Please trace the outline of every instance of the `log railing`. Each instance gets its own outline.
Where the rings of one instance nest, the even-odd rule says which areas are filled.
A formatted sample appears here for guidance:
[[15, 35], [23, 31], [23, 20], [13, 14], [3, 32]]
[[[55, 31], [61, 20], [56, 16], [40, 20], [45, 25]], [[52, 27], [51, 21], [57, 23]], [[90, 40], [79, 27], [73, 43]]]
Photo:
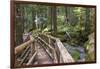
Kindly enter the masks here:
[[[29, 65], [34, 64], [33, 61], [34, 59], [35, 61], [35, 57], [37, 53], [37, 51], [35, 47], [36, 47], [35, 43], [40, 43], [40, 44], [45, 51], [50, 57], [53, 61], [53, 63], [69, 63], [74, 62], [73, 58], [72, 57], [68, 52], [67, 50], [59, 39], [51, 36], [49, 35], [43, 34], [39, 34], [38, 36], [34, 38], [31, 36], [30, 35], [30, 40], [20, 45], [15, 48], [15, 55], [20, 54], [18, 53], [22, 53], [20, 57], [23, 59], [19, 62], [21, 63], [18, 63], [19, 66], [25, 63], [25, 65]], [[27, 64], [26, 62], [27, 59]]]
[[[50, 42], [51, 40], [54, 41], [53, 44], [55, 44], [55, 45], [52, 45], [56, 47], [54, 49], [56, 52], [58, 56], [57, 57], [59, 57], [59, 58], [57, 58], [57, 59], [59, 63], [70, 63], [70, 62], [74, 62], [74, 60], [72, 57], [69, 53], [63, 44], [62, 44], [62, 42], [60, 41], [61, 40], [55, 37], [53, 37], [51, 35], [46, 35], [46, 34], [40, 34], [41, 36], [44, 36], [45, 38], [48, 38], [48, 40], [45, 41], [49, 42], [49, 45], [50, 45]], [[61, 59], [63, 60], [61, 61]], [[52, 47], [52, 46], [51, 46]], [[61, 56], [61, 57], [60, 56]]]

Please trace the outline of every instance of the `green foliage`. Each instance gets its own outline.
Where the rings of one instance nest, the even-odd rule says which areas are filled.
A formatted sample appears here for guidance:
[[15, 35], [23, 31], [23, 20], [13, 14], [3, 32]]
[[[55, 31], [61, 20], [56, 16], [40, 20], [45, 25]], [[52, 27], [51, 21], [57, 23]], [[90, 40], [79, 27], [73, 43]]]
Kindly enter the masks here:
[[77, 61], [80, 57], [80, 53], [77, 51], [75, 51], [72, 53], [71, 54], [75, 61]]

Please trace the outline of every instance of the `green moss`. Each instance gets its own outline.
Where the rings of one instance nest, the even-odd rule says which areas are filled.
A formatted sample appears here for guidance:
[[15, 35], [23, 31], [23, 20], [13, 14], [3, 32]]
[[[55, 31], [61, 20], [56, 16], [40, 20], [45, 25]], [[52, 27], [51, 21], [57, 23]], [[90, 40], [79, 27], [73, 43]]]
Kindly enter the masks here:
[[75, 61], [77, 61], [80, 57], [80, 53], [77, 51], [75, 51], [71, 54]]

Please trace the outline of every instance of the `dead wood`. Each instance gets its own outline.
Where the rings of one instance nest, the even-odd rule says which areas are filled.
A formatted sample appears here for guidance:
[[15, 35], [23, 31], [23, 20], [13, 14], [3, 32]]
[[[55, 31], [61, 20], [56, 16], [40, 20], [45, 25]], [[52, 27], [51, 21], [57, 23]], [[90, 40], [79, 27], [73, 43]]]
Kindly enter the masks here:
[[22, 52], [23, 50], [24, 49], [30, 44], [33, 42], [33, 39], [30, 40], [16, 47], [15, 48], [15, 54]]

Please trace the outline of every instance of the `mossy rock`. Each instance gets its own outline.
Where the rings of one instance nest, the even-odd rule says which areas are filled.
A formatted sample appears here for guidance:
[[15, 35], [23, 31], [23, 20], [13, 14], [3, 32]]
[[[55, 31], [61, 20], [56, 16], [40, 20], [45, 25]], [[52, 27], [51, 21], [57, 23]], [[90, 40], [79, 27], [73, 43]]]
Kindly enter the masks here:
[[94, 39], [94, 35], [93, 34], [95, 33], [93, 33], [89, 35], [88, 41], [86, 41], [84, 45], [86, 52], [86, 61], [94, 61], [95, 59], [95, 50]]

